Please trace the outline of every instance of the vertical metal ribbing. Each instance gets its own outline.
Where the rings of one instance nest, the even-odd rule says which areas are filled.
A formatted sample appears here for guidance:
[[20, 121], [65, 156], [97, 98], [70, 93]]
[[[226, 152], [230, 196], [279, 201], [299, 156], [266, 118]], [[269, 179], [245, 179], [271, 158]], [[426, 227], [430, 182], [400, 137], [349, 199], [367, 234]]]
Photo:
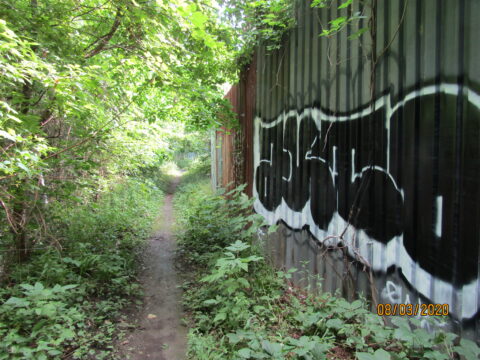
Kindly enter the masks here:
[[[460, 238], [461, 229], [460, 228], [460, 204], [462, 193], [462, 179], [461, 179], [463, 168], [463, 151], [464, 109], [464, 53], [465, 49], [464, 45], [465, 37], [465, 0], [459, 0], [458, 27], [458, 53], [457, 57], [458, 65], [458, 72], [457, 83], [459, 88], [456, 106], [455, 147], [455, 184], [454, 207], [452, 252], [452, 256], [456, 264], [453, 275], [453, 284], [460, 285], [460, 281], [462, 277], [462, 265], [461, 258], [463, 242]], [[455, 306], [461, 313], [461, 292], [456, 292], [455, 301]]]
[[[432, 199], [435, 199], [439, 191], [439, 163], [440, 133], [441, 111], [441, 100], [440, 87], [442, 80], [442, 63], [442, 29], [443, 9], [444, 5], [443, 0], [439, 0], [435, 7], [435, 56], [434, 69], [435, 85], [437, 93], [435, 96], [434, 105], [434, 117], [433, 140], [433, 151], [432, 188]], [[442, 239], [441, 237], [433, 236], [430, 240], [436, 245], [431, 247], [433, 253], [430, 255], [439, 260], [441, 256], [441, 247]], [[435, 214], [437, 218], [442, 215], [436, 213], [440, 210], [436, 207], [436, 202], [432, 201], [432, 214]], [[435, 296], [436, 290], [436, 281], [431, 281], [430, 294]], [[435, 276], [439, 271], [439, 266], [440, 262], [438, 261], [435, 265], [433, 271]], [[432, 228], [436, 225], [432, 224]]]
[[[465, 15], [465, 22], [465, 72], [467, 76], [465, 80], [465, 86], [478, 92], [479, 90], [480, 70], [478, 66], [480, 59], [480, 48], [478, 45], [478, 35], [480, 32], [480, 24], [478, 21], [478, 15], [480, 12], [480, 2], [472, 0], [466, 2]], [[470, 121], [475, 118], [475, 104], [467, 102], [465, 116], [470, 126], [475, 125], [474, 130], [465, 131], [466, 136], [477, 141], [480, 137], [480, 125], [478, 121]], [[465, 252], [471, 256], [476, 253], [475, 263], [477, 279], [480, 279], [480, 221], [477, 220], [473, 233], [477, 235], [472, 237], [471, 243], [476, 244], [477, 248], [475, 252]], [[465, 191], [473, 201], [475, 205], [469, 210], [474, 214], [476, 219], [480, 219], [480, 201], [478, 201], [480, 194], [480, 190], [477, 184], [475, 195]], [[480, 316], [477, 315], [473, 322], [472, 337], [476, 339], [480, 339]], [[476, 151], [472, 151], [467, 157], [467, 161], [475, 161], [480, 164], [480, 147]], [[474, 181], [480, 179], [480, 168], [478, 165], [473, 172], [468, 174]], [[477, 310], [480, 307], [480, 282], [478, 282], [475, 293]], [[468, 292], [464, 291], [463, 296], [469, 296]], [[465, 218], [468, 215], [464, 214]]]
[[[354, 40], [355, 44], [355, 50], [356, 56], [351, 59], [350, 64], [354, 64], [355, 70], [352, 75], [352, 82], [351, 86], [352, 90], [352, 102], [353, 108], [359, 111], [364, 104], [363, 95], [363, 75], [364, 73], [363, 69], [365, 62], [363, 50], [364, 46], [363, 41], [366, 35]], [[365, 277], [361, 275], [361, 272], [359, 271], [355, 280], [355, 285], [358, 292], [364, 292], [364, 294], [368, 294], [369, 292], [364, 282]], [[354, 133], [352, 133], [352, 138], [358, 146], [361, 142], [361, 134], [360, 127], [356, 127]], [[359, 248], [359, 240], [358, 238], [359, 232], [358, 229], [355, 233], [355, 240], [352, 245], [357, 249]], [[363, 17], [358, 23], [358, 30], [363, 28], [365, 26]], [[358, 5], [358, 9], [354, 9], [354, 11], [362, 13], [363, 11], [362, 5], [359, 1]], [[358, 158], [359, 155], [359, 148], [355, 148], [356, 153]], [[352, 172], [356, 171], [352, 163], [351, 170]], [[356, 194], [350, 194], [353, 198]], [[352, 206], [356, 206], [354, 202]]]
[[[419, 163], [418, 159], [419, 153], [419, 143], [420, 107], [419, 99], [415, 97], [414, 104], [414, 118], [408, 120], [413, 122], [413, 134], [407, 135], [409, 138], [413, 137], [413, 174], [409, 175], [413, 177], [413, 185], [412, 218], [412, 224], [411, 225], [413, 234], [416, 234], [418, 230], [418, 208], [419, 204], [418, 183]], [[421, 40], [418, 30], [415, 34], [415, 57], [414, 55], [415, 63], [414, 67], [415, 77], [415, 89], [419, 90], [421, 75]], [[422, 8], [422, 2], [415, 2], [415, 29], [417, 29], [421, 26]], [[413, 286], [416, 287], [417, 271], [416, 264], [412, 264], [412, 277], [411, 281]], [[419, 243], [415, 242], [413, 248], [412, 258], [417, 258]], [[411, 125], [407, 127], [411, 130]]]
[[[382, 86], [378, 89], [380, 94], [390, 93], [389, 74], [389, 60], [391, 52], [390, 49], [390, 42], [392, 34], [390, 32], [390, 2], [388, 1], [383, 2], [383, 32], [382, 59], [380, 60], [383, 72], [382, 77]], [[387, 180], [385, 176], [380, 184], [375, 184], [380, 190], [380, 199], [381, 211], [377, 207], [375, 219], [381, 218], [382, 220], [376, 222], [374, 226], [381, 229], [382, 238], [385, 235], [388, 221], [385, 216], [381, 216], [381, 214], [388, 214], [387, 207]], [[386, 139], [382, 131], [378, 136], [380, 140], [378, 145], [380, 149], [387, 149], [386, 153], [382, 154], [382, 158], [377, 160], [384, 164], [388, 171], [390, 171], [389, 166], [390, 159], [388, 158], [390, 154], [390, 149], [386, 148], [389, 146], [389, 141], [390, 131], [386, 129]], [[379, 255], [382, 266], [386, 263], [385, 250]], [[384, 101], [384, 106], [386, 105]]]
[[[312, 54], [311, 50], [312, 32], [312, 26], [310, 6], [305, 2], [303, 10], [303, 15], [305, 19], [303, 33], [303, 41], [302, 45], [303, 49], [302, 80], [302, 90], [303, 94], [302, 109], [312, 106], [311, 97], [312, 99], [311, 84], [311, 69], [310, 67]], [[300, 152], [300, 165], [302, 168], [301, 175], [302, 179], [301, 183], [308, 187], [310, 176], [310, 164], [307, 165], [304, 159], [304, 155], [299, 148]], [[302, 223], [307, 223], [307, 217], [302, 213], [301, 220]], [[313, 128], [309, 127], [307, 131], [312, 132]], [[304, 121], [304, 126], [308, 123]], [[299, 132], [301, 138], [303, 134]], [[301, 145], [301, 139], [298, 139]], [[301, 129], [301, 124], [298, 125]]]
[[[405, 30], [406, 26], [405, 24], [404, 11], [406, 14], [406, 0], [399, 0], [397, 10], [398, 14], [397, 19], [399, 25], [398, 32], [398, 71], [396, 96], [394, 97], [394, 101], [397, 101], [403, 97], [404, 93], [404, 79], [406, 70], [404, 44], [405, 42]], [[396, 142], [396, 151], [392, 158], [395, 158], [397, 166], [391, 169], [395, 171], [400, 186], [403, 186], [403, 139], [403, 107], [396, 112], [395, 117], [391, 120], [395, 122], [392, 125], [392, 134], [397, 134], [395, 139], [391, 138]], [[395, 247], [395, 263], [399, 263], [401, 254], [400, 253], [400, 247]], [[403, 220], [405, 215], [399, 213], [399, 218]]]
[[[265, 45], [261, 44], [260, 53], [261, 60], [258, 65], [258, 83], [259, 88], [258, 95], [257, 110], [259, 115], [262, 120], [266, 120], [265, 102], [266, 86], [265, 82], [266, 80], [265, 72], [266, 64]], [[260, 148], [261, 153], [265, 153], [265, 144], [266, 140], [264, 136], [264, 132], [259, 129], [261, 136], [259, 134]], [[260, 194], [264, 194], [265, 190], [265, 185], [263, 177], [263, 174], [260, 174], [258, 183], [259, 187], [258, 190]]]
[[[271, 119], [275, 119], [278, 115], [279, 101], [278, 92], [278, 88], [276, 76], [278, 68], [278, 51], [273, 51], [271, 58], [271, 84], [269, 92], [270, 92], [270, 107]], [[275, 154], [277, 145], [276, 137], [278, 129], [276, 126], [273, 131], [270, 131], [270, 142], [273, 143], [273, 151], [271, 155], [276, 160]], [[273, 201], [277, 198], [279, 191], [277, 187], [273, 186], [272, 188], [273, 194], [271, 201], [273, 206]], [[277, 171], [279, 163], [275, 162], [273, 171]], [[272, 182], [275, 183], [275, 174], [272, 174]]]
[[[297, 91], [298, 88], [297, 83], [298, 78], [297, 76], [299, 60], [298, 46], [299, 32], [299, 26], [297, 25], [292, 34], [291, 39], [291, 53], [292, 55], [290, 61], [290, 89], [289, 87], [290, 94], [290, 98], [291, 102], [289, 107], [293, 110], [298, 108]], [[292, 186], [292, 182], [289, 182], [284, 188], [286, 192], [284, 195], [285, 200], [293, 194], [295, 189]], [[289, 211], [287, 216], [289, 223], [293, 223], [293, 218], [295, 215], [293, 212]], [[285, 133], [286, 126], [284, 122], [284, 143], [289, 135]], [[292, 168], [291, 172], [294, 171], [293, 164], [291, 164]], [[299, 6], [297, 6], [297, 10], [299, 13]], [[290, 165], [285, 164], [286, 167]]]

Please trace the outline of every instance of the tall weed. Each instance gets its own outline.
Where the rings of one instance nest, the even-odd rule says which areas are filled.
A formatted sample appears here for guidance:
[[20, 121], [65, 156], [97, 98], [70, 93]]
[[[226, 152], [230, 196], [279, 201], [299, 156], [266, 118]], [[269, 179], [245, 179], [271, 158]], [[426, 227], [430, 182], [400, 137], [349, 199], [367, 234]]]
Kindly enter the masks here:
[[207, 182], [196, 183], [192, 182], [181, 187], [180, 193], [176, 197], [175, 205], [177, 210], [179, 230], [178, 238], [179, 246], [178, 252], [182, 260], [192, 263], [205, 265], [212, 254], [216, 254], [229, 244], [238, 240], [250, 242], [263, 222], [263, 218], [256, 214], [252, 213], [252, 200], [242, 193], [243, 187], [238, 188], [226, 194], [220, 193], [212, 193]]

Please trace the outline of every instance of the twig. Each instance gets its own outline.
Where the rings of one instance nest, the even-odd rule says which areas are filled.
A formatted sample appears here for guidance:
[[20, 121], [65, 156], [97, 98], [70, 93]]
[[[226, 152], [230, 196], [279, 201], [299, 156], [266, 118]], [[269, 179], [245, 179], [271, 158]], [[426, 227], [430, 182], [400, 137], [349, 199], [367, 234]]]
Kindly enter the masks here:
[[94, 49], [87, 53], [84, 57], [88, 59], [100, 53], [111, 39], [117, 30], [121, 23], [122, 13], [119, 7], [115, 16], [114, 22], [109, 32], [96, 40], [92, 44], [88, 45], [85, 49], [86, 50], [98, 43], [98, 45]]
[[332, 127], [334, 122], [330, 122], [330, 124], [328, 128], [327, 129], [324, 140], [324, 146], [322, 150], [323, 153], [326, 149], [328, 138], [329, 133]]
[[379, 60], [385, 53], [391, 45], [396, 37], [404, 20], [408, 3], [408, 0], [406, 0], [405, 3], [403, 11], [402, 16], [399, 22], [395, 32], [387, 45], [383, 48], [381, 53], [380, 53], [376, 59], [375, 63], [375, 67], [376, 66]]
[[4, 209], [6, 214], [7, 219], [13, 232], [16, 234], [18, 234], [18, 230], [14, 222], [11, 217], [11, 215], [6, 205], [3, 200], [0, 199], [0, 203]]

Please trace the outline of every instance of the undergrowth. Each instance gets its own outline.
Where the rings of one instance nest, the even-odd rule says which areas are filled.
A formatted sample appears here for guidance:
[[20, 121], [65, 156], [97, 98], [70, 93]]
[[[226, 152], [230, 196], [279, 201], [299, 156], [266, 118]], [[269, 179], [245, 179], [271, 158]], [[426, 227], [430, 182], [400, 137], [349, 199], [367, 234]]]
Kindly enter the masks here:
[[387, 326], [382, 318], [370, 312], [368, 304], [362, 299], [350, 302], [326, 292], [319, 295], [312, 294], [293, 286], [289, 280], [293, 272], [275, 271], [265, 258], [257, 232], [263, 224], [261, 217], [252, 214], [252, 201], [243, 195], [240, 188], [222, 196], [211, 192], [207, 182], [188, 182], [181, 187], [176, 206], [180, 224], [178, 257], [193, 274], [184, 283], [184, 305], [187, 311], [187, 322], [190, 328], [188, 339], [188, 358], [201, 360], [228, 359], [346, 359], [374, 360], [403, 359], [477, 359], [480, 351], [476, 344], [440, 330], [429, 332], [421, 328], [419, 320], [398, 317], [393, 320], [394, 326]]
[[111, 358], [112, 342], [116, 332], [115, 320], [123, 307], [137, 298], [141, 293], [136, 277], [136, 265], [144, 240], [148, 235], [153, 220], [161, 204], [163, 193], [152, 181], [144, 179], [117, 179], [115, 185], [109, 185], [98, 199], [82, 196], [82, 202], [52, 203], [48, 205], [49, 231], [49, 239], [37, 243], [29, 261], [13, 267], [6, 276], [0, 291], [0, 359], [48, 359], [55, 358], [94, 359]]
[[[183, 174], [181, 183], [179, 186], [179, 195], [181, 196], [183, 192], [181, 190], [183, 187], [200, 183], [206, 184], [206, 183], [210, 184], [209, 180], [209, 176], [211, 169], [210, 156], [200, 156], [191, 161], [191, 162], [187, 172]], [[186, 207], [188, 204], [181, 201], [176, 201], [177, 205], [180, 204], [185, 204]]]

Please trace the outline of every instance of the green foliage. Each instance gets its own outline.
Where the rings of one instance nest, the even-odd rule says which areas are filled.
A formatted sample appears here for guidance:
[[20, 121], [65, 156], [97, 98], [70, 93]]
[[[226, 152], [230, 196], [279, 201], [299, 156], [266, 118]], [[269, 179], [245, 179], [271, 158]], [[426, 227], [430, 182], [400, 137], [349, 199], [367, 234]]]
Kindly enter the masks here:
[[227, 44], [228, 31], [217, 20], [216, 11], [209, 0], [195, 2], [135, 1], [66, 0], [60, 1], [0, 0], [0, 154], [0, 246], [18, 249], [11, 260], [0, 264], [5, 269], [15, 262], [28, 260], [34, 245], [48, 236], [50, 221], [41, 200], [48, 199], [53, 206], [79, 194], [87, 187], [93, 192], [102, 186], [103, 179], [112, 176], [138, 176], [148, 173], [174, 157], [174, 148], [182, 139], [186, 125], [180, 133], [175, 123], [189, 124], [189, 131], [207, 128], [218, 123], [217, 117], [224, 109], [225, 101], [219, 85], [232, 78], [234, 73], [232, 44]]
[[[238, 1], [222, 0], [224, 9], [223, 20], [233, 28], [233, 35], [238, 44], [237, 57], [240, 65], [248, 64], [254, 51], [258, 44], [263, 44], [268, 51], [280, 49], [282, 45], [282, 41], [287, 33], [296, 26], [296, 12], [299, 2], [295, 0], [272, 0]], [[321, 24], [322, 30], [319, 36], [331, 37], [349, 26], [353, 29], [349, 39], [356, 39], [368, 31], [368, 27], [359, 28], [359, 20], [366, 18], [361, 10], [354, 11], [354, 8], [364, 9], [362, 4], [355, 6], [361, 2], [352, 0], [312, 0], [310, 4], [311, 8], [337, 8], [340, 15], [334, 18], [328, 24]]]
[[[329, 27], [325, 27], [319, 35], [327, 37], [338, 34], [341, 31], [348, 26], [358, 25], [358, 20], [367, 18], [359, 11], [353, 12], [354, 0], [314, 0], [310, 3], [312, 8], [323, 8], [335, 6], [343, 14], [329, 21]], [[362, 28], [355, 28], [353, 33], [349, 37], [350, 40], [356, 39], [369, 30], [366, 26]]]
[[184, 141], [186, 150], [196, 139], [185, 140], [186, 131], [203, 129], [215, 124], [225, 102], [218, 85], [233, 77], [232, 56], [209, 1], [188, 2], [134, 1], [65, 0], [61, 1], [0, 0], [0, 175], [0, 358], [37, 359], [66, 357], [99, 359], [108, 356], [115, 327], [111, 321], [130, 298], [141, 293], [135, 278], [137, 256], [161, 200], [160, 188], [166, 192], [170, 178], [160, 168], [175, 157], [175, 148]]
[[210, 132], [204, 131], [191, 131], [184, 128], [182, 133], [176, 133], [176, 136], [169, 142], [172, 149], [174, 149], [173, 154], [173, 159], [180, 169], [186, 170], [193, 166], [197, 166], [196, 163], [205, 159], [209, 159], [210, 153]]
[[231, 245], [226, 247], [222, 257], [218, 258], [210, 274], [199, 280], [202, 282], [208, 283], [211, 294], [219, 294], [214, 297], [204, 301], [203, 305], [212, 308], [211, 315], [214, 315], [213, 323], [225, 322], [229, 326], [234, 328], [240, 326], [248, 320], [250, 303], [246, 289], [251, 288], [248, 278], [243, 275], [249, 273], [249, 265], [262, 260], [262, 257], [255, 255], [241, 256], [249, 251], [250, 245], [238, 240]]
[[189, 203], [178, 208], [182, 229], [179, 256], [196, 270], [195, 276], [185, 282], [184, 304], [189, 314], [187, 322], [190, 326], [188, 355], [190, 359], [323, 359], [332, 358], [387, 359], [454, 359], [461, 354], [467, 359], [478, 358], [480, 348], [474, 343], [463, 338], [459, 343], [456, 335], [441, 330], [429, 331], [422, 328], [419, 319], [393, 318], [394, 326], [385, 325], [383, 318], [371, 313], [365, 300], [359, 299], [351, 302], [328, 293], [316, 295], [294, 287], [289, 282], [292, 272], [275, 271], [264, 258], [261, 242], [256, 234], [263, 221], [247, 211], [251, 203], [236, 189], [221, 198], [195, 183], [191, 183], [182, 188], [181, 201]]
[[189, 192], [189, 190], [183, 187], [191, 186], [190, 191], [194, 191], [194, 187], [190, 185], [200, 182], [209, 182], [210, 177], [211, 165], [211, 159], [209, 154], [198, 157], [190, 163], [189, 167], [187, 172], [183, 174], [181, 183], [179, 189], [181, 190], [178, 195], [178, 200], [174, 203], [185, 208], [189, 207], [188, 206], [188, 201], [185, 197], [185, 194]]
[[248, 63], [255, 48], [260, 43], [264, 44], [268, 50], [280, 49], [282, 39], [285, 34], [296, 25], [295, 12], [296, 1], [292, 0], [261, 0], [247, 1], [243, 0], [237, 1], [224, 0], [222, 3], [225, 9], [223, 16], [225, 22], [229, 23], [233, 30], [236, 39], [238, 50], [237, 58], [239, 59], [241, 65]]
[[73, 200], [69, 203], [51, 207], [49, 217], [53, 223], [50, 236], [59, 244], [56, 248], [40, 242], [36, 246], [29, 262], [13, 267], [6, 280], [10, 286], [0, 289], [0, 359], [36, 359], [59, 358], [67, 353], [74, 358], [85, 358], [90, 355], [101, 359], [111, 351], [115, 327], [112, 321], [119, 316], [119, 311], [134, 298], [141, 294], [136, 278], [138, 256], [161, 202], [162, 194], [149, 180], [133, 179], [118, 181], [116, 185], [106, 184], [98, 199], [84, 200], [80, 203]]
[[[206, 263], [213, 252], [221, 250], [233, 240], [248, 241], [256, 232], [259, 224], [263, 222], [262, 216], [250, 213], [254, 199], [249, 199], [242, 191], [244, 186], [233, 190], [228, 193], [211, 194], [207, 192], [203, 192], [196, 182], [190, 182], [180, 187], [180, 194], [176, 196], [177, 212], [183, 214], [178, 224], [182, 230], [179, 236], [180, 252], [183, 260], [192, 263]], [[206, 168], [199, 167], [199, 171], [205, 171]], [[182, 204], [180, 210], [178, 204]], [[196, 176], [189, 180], [192, 181]]]
[[71, 304], [72, 298], [70, 291], [78, 285], [67, 285], [63, 286], [57, 285], [51, 288], [45, 288], [42, 283], [37, 282], [33, 285], [27, 284], [20, 284], [17, 289], [21, 291], [21, 297], [10, 297], [0, 308], [0, 317], [2, 321], [0, 325], [0, 337], [4, 340], [0, 341], [0, 359], [9, 359], [25, 358], [34, 359], [44, 359], [62, 355], [64, 346], [75, 344], [75, 338], [82, 332], [80, 325], [86, 321], [86, 314]]

